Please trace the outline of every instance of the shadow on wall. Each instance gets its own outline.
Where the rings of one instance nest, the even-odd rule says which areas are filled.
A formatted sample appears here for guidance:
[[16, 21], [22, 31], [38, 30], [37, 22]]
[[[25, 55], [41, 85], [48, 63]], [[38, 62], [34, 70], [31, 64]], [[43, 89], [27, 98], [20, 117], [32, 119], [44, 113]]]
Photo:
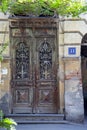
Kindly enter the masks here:
[[87, 32], [83, 37], [81, 43], [81, 63], [82, 77], [82, 83], [83, 89], [84, 103], [84, 108], [85, 116], [87, 116]]
[[10, 102], [10, 97], [8, 93], [6, 93], [0, 100], [0, 109], [2, 110], [4, 114], [8, 114], [9, 112], [10, 103], [9, 100]]
[[81, 64], [82, 78], [82, 83], [83, 89], [84, 103], [84, 110], [85, 114], [84, 112], [85, 116], [87, 116], [87, 46], [86, 45], [82, 45], [84, 46], [81, 46]]
[[87, 92], [85, 97], [84, 95], [84, 106], [85, 116], [87, 116]]

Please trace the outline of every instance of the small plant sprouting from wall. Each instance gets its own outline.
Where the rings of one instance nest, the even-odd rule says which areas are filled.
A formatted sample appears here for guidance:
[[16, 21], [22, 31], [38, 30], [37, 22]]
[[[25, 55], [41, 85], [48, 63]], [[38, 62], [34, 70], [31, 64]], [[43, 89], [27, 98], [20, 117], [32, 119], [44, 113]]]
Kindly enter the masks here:
[[16, 130], [15, 126], [18, 124], [12, 119], [8, 118], [4, 118], [4, 112], [3, 114], [2, 110], [0, 110], [0, 128], [4, 128], [8, 130]]
[[4, 43], [4, 44], [5, 45], [1, 46], [0, 51], [0, 61], [4, 60], [3, 59], [3, 53], [8, 45], [8, 43]]
[[0, 63], [3, 59], [3, 54], [8, 45], [8, 42], [4, 42], [6, 41], [6, 38], [7, 26], [5, 28], [5, 32], [3, 38], [2, 44], [0, 46]]

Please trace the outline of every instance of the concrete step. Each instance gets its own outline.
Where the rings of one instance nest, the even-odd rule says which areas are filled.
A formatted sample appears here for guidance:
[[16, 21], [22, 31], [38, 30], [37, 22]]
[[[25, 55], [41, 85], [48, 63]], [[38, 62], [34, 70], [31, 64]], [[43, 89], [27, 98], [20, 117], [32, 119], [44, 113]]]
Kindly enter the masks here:
[[64, 114], [10, 114], [5, 117], [8, 117], [14, 119], [17, 123], [21, 123], [26, 124], [31, 123], [29, 124], [38, 123], [66, 123], [66, 121], [64, 119]]

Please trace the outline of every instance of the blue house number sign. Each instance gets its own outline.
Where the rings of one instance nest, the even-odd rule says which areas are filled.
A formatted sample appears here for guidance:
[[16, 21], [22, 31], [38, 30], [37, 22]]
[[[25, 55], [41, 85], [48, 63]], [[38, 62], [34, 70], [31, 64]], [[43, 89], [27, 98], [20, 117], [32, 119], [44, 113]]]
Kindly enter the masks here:
[[74, 47], [69, 47], [68, 50], [68, 54], [71, 55], [76, 55], [76, 48]]

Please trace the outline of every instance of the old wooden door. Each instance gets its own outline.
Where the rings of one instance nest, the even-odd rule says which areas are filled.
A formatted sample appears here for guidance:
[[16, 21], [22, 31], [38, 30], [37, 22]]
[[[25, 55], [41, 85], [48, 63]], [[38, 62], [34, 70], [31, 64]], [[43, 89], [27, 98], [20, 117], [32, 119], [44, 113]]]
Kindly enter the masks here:
[[48, 38], [41, 37], [43, 38], [37, 38], [36, 41], [36, 46], [33, 48], [35, 53], [34, 54], [35, 71], [35, 94], [36, 94], [34, 103], [35, 105], [35, 109], [36, 113], [57, 113], [58, 107], [57, 109], [58, 105], [57, 107], [58, 99], [57, 101], [58, 96], [57, 89], [57, 76], [56, 59], [55, 43], [55, 39], [51, 37], [46, 37]]
[[12, 59], [11, 57], [12, 76], [11, 82], [12, 100], [12, 109], [13, 113], [57, 113], [58, 109], [58, 96], [57, 69], [57, 51], [56, 40], [54, 36], [48, 36], [44, 35], [46, 36], [32, 38], [28, 38], [23, 41], [23, 39], [21, 40], [17, 37], [18, 38], [13, 37], [13, 39], [12, 39], [14, 43], [11, 48], [12, 48], [11, 53]]

